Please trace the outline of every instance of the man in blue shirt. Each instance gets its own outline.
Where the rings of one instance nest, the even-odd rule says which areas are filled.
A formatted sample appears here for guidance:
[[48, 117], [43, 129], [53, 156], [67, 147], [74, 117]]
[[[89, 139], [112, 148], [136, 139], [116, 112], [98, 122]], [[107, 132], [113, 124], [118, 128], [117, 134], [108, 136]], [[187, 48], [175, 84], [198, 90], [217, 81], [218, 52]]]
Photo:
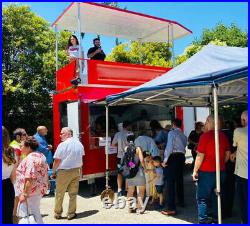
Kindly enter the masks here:
[[[39, 142], [39, 146], [37, 150], [38, 151], [44, 154], [46, 158], [47, 163], [50, 169], [50, 166], [53, 162], [52, 152], [51, 151], [53, 147], [47, 143], [45, 136], [47, 135], [48, 129], [44, 126], [38, 126], [37, 128], [37, 132], [34, 136], [35, 139]], [[50, 195], [54, 195], [55, 183], [54, 179], [53, 181], [51, 181], [50, 191]], [[51, 174], [51, 170], [49, 170], [49, 174], [50, 174]]]
[[52, 147], [52, 145], [48, 145], [48, 144], [45, 137], [47, 135], [48, 129], [44, 126], [38, 126], [37, 128], [37, 132], [34, 136], [35, 139], [39, 142], [39, 146], [37, 150], [38, 151], [44, 154], [46, 158], [48, 165], [50, 165], [54, 159], [50, 158]]
[[183, 173], [185, 161], [185, 148], [187, 144], [187, 138], [181, 130], [182, 122], [180, 119], [177, 118], [172, 121], [173, 126], [173, 130], [168, 133], [168, 140], [166, 148], [165, 148], [163, 165], [164, 169], [164, 173], [166, 177], [167, 191], [167, 210], [161, 212], [162, 214], [167, 215], [176, 215], [175, 194], [175, 185], [176, 183], [177, 196], [180, 206], [184, 206], [184, 198], [183, 177]]

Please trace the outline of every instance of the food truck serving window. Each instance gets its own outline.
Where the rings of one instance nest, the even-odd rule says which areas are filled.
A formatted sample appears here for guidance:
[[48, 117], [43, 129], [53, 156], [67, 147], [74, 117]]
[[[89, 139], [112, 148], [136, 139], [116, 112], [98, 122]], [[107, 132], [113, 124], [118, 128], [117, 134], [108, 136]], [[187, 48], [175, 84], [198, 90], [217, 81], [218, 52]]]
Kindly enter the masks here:
[[[111, 140], [112, 140], [119, 127], [119, 124], [125, 121], [131, 122], [132, 130], [137, 137], [140, 133], [140, 131], [147, 131], [148, 135], [151, 135], [151, 131], [149, 125], [151, 120], [158, 120], [163, 127], [170, 123], [171, 117], [171, 113], [168, 107], [165, 107], [153, 105], [148, 105], [136, 104], [138, 105], [117, 106], [109, 108], [109, 136]], [[91, 104], [89, 105], [90, 141], [90, 149], [98, 149], [102, 146], [103, 142], [99, 142], [105, 140], [106, 134], [106, 114], [105, 107], [97, 105]]]

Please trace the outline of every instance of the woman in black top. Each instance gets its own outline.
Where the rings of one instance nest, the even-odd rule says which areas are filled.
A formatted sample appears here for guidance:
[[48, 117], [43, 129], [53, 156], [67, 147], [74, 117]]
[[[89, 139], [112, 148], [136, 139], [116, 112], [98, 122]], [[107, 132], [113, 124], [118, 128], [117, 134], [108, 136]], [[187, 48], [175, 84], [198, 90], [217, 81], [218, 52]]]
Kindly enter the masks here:
[[190, 149], [193, 157], [193, 161], [192, 165], [194, 166], [195, 161], [197, 153], [196, 152], [197, 146], [201, 135], [202, 135], [204, 128], [204, 124], [201, 122], [196, 122], [195, 125], [195, 130], [191, 131], [190, 136], [189, 134], [188, 140], [189, 144], [188, 145], [188, 149]]

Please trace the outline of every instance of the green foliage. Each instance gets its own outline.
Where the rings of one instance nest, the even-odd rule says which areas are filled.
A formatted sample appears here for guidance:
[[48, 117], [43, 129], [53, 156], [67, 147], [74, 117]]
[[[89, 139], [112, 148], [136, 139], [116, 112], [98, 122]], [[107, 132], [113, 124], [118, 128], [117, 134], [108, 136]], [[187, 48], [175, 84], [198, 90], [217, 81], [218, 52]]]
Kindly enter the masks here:
[[112, 52], [108, 55], [106, 59], [107, 61], [118, 62], [130, 63], [135, 64], [139, 64], [140, 62], [140, 50], [141, 48], [142, 58], [142, 63], [144, 64], [158, 66], [162, 66], [167, 67], [171, 66], [170, 57], [171, 59], [171, 52], [169, 51], [169, 47], [167, 43], [142, 43], [141, 46], [138, 42], [134, 41], [129, 45], [128, 43], [124, 43], [119, 45], [114, 48], [113, 48]]
[[193, 43], [185, 49], [183, 54], [179, 55], [176, 59], [177, 65], [182, 63], [199, 51], [204, 46], [208, 44], [212, 44], [222, 46], [248, 47], [248, 32], [242, 31], [240, 28], [233, 24], [229, 26], [228, 27], [223, 24], [218, 24], [216, 27], [210, 30], [208, 29], [204, 29], [203, 33], [200, 39], [198, 40], [193, 41]]
[[[2, 9], [2, 60], [3, 106], [3, 124], [11, 131], [17, 127], [25, 127], [29, 133], [33, 134], [37, 125], [42, 123], [52, 129], [52, 108], [50, 92], [55, 89], [55, 34], [50, 27], [47, 21], [40, 17], [34, 14], [28, 6], [20, 6], [16, 4], [10, 4]], [[61, 65], [67, 62], [65, 50], [69, 34], [68, 32], [63, 32], [60, 36], [59, 54]]]
[[247, 47], [248, 45], [248, 32], [242, 30], [234, 24], [233, 24], [229, 26], [228, 27], [221, 23], [214, 28], [210, 30], [208, 29], [204, 29], [201, 39], [195, 43], [202, 45], [206, 45], [212, 41], [217, 40], [222, 41], [220, 42], [225, 42], [227, 46], [243, 47]]

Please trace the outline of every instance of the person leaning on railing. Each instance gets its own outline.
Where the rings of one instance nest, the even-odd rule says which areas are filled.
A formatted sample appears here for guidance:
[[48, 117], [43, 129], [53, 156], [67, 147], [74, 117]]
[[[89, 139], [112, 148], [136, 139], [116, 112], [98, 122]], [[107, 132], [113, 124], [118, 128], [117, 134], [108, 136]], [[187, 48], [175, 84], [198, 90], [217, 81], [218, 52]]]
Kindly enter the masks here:
[[[79, 77], [80, 67], [79, 61], [80, 59], [78, 58], [84, 58], [84, 52], [82, 48], [79, 44], [79, 42], [76, 36], [75, 35], [71, 35], [68, 41], [67, 52], [70, 62], [72, 62], [76, 60], [76, 73], [77, 77]], [[84, 68], [84, 62], [85, 61], [81, 60], [82, 68], [82, 72]], [[79, 51], [81, 51], [80, 55], [79, 56]]]

